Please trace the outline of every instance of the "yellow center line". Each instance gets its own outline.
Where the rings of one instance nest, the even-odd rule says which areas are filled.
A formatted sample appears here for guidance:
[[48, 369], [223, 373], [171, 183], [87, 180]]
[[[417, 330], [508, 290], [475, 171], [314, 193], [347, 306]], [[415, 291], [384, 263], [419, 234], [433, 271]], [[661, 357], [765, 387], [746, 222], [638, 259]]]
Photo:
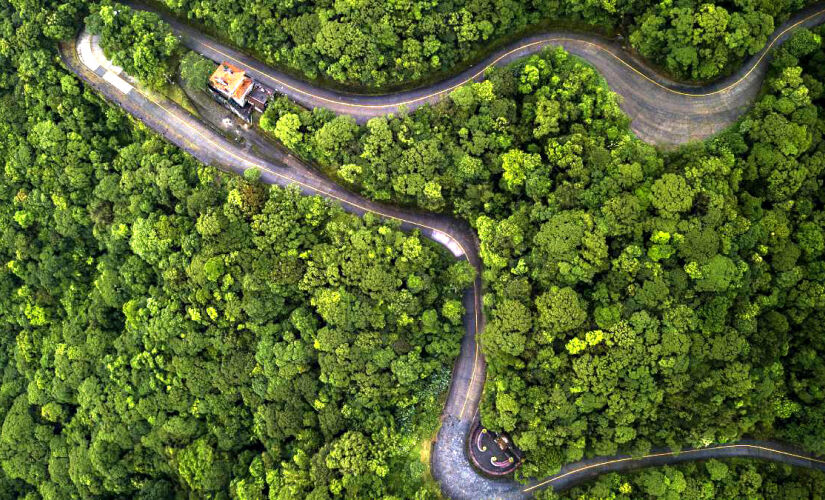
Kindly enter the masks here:
[[[519, 46], [498, 57], [466, 79], [445, 89], [420, 97], [397, 103], [382, 105], [356, 104], [321, 96], [291, 85], [261, 70], [255, 70], [282, 86], [300, 94], [328, 103], [353, 108], [382, 109], [398, 107], [415, 103], [445, 94], [479, 77], [485, 71], [507, 57], [519, 51], [541, 44], [570, 41], [582, 43], [606, 53], [649, 82], [669, 92], [689, 97], [704, 97], [726, 92], [737, 86], [752, 74], [779, 39], [791, 30], [825, 12], [825, 9], [821, 9], [788, 27], [775, 37], [745, 74], [735, 82], [717, 91], [700, 94], [682, 92], [670, 88], [654, 80], [609, 50], [598, 44], [566, 37], [551, 37]], [[474, 356], [472, 373], [459, 418], [463, 418], [477, 374], [479, 353], [478, 334], [479, 307], [478, 300], [479, 289], [474, 281], [474, 315], [475, 319]], [[339, 198], [333, 194], [319, 190], [311, 186], [304, 186], [315, 191], [370, 212], [389, 218], [399, 220], [430, 229], [434, 229], [422, 224], [381, 213]], [[204, 46], [243, 66], [248, 66], [248, 64], [207, 43], [202, 42]], [[299, 184], [304, 184], [271, 171], [263, 166], [263, 168], [275, 175], [289, 179]], [[466, 256], [466, 249], [456, 240]]]
[[[490, 63], [466, 79], [447, 88], [419, 97], [400, 102], [388, 104], [360, 104], [324, 97], [291, 85], [262, 70], [256, 69], [256, 71], [294, 92], [331, 104], [347, 107], [369, 109], [380, 109], [393, 108], [416, 103], [447, 93], [477, 78], [490, 67], [494, 66], [503, 59], [517, 52], [534, 46], [556, 42], [572, 42], [581, 43], [595, 49], [606, 53], [649, 82], [671, 93], [693, 98], [706, 97], [727, 92], [740, 84], [755, 71], [779, 39], [793, 29], [825, 12], [825, 7], [793, 24], [782, 31], [762, 50], [762, 54], [745, 74], [734, 82], [721, 89], [715, 91], [703, 93], [695, 93], [685, 92], [673, 89], [651, 78], [600, 44], [574, 38], [564, 37], [550, 37], [521, 45], [496, 58]], [[250, 65], [205, 42], [200, 42], [206, 47], [243, 66]]]
[[[519, 51], [538, 45], [555, 42], [578, 42], [606, 53], [649, 82], [671, 93], [691, 97], [705, 97], [726, 92], [737, 86], [753, 73], [779, 39], [787, 33], [802, 24], [824, 13], [825, 9], [821, 9], [786, 28], [772, 40], [747, 72], [736, 81], [721, 89], [703, 94], [689, 93], [671, 89], [646, 75], [620, 57], [599, 44], [567, 37], [551, 37], [519, 46], [498, 57], [466, 79], [445, 89], [420, 97], [396, 103], [383, 105], [357, 104], [324, 97], [291, 85], [262, 70], [256, 70], [278, 84], [295, 92], [324, 102], [340, 106], [367, 109], [387, 109], [412, 104], [445, 94], [477, 78], [485, 71], [507, 57]], [[463, 418], [477, 374], [479, 353], [478, 334], [479, 309], [478, 298], [479, 291], [474, 281], [474, 306], [475, 328], [473, 369], [459, 418]], [[437, 230], [425, 225], [370, 209], [340, 198], [333, 194], [302, 183], [261, 166], [255, 165], [273, 174], [301, 185], [319, 193], [369, 212], [388, 218], [402, 221], [433, 230]], [[243, 66], [250, 65], [205, 42], [200, 42], [207, 48]], [[223, 151], [237, 158], [237, 156], [216, 144]], [[466, 256], [466, 249], [456, 240]], [[155, 103], [160, 107], [169, 113], [161, 104]], [[245, 159], [240, 160], [251, 163]]]
[[[741, 78], [722, 89], [704, 94], [694, 94], [677, 91], [665, 86], [642, 73], [622, 59], [600, 45], [584, 41], [562, 37], [545, 39], [520, 46], [504, 54], [462, 82], [440, 91], [414, 99], [389, 105], [360, 105], [325, 98], [291, 86], [270, 75], [266, 76], [282, 85], [295, 91], [320, 100], [346, 106], [366, 108], [385, 108], [413, 103], [446, 93], [478, 77], [487, 69], [513, 53], [540, 44], [556, 41], [574, 41], [586, 44], [607, 53], [650, 82], [672, 93], [692, 97], [702, 97], [724, 92], [738, 85], [755, 70], [779, 38], [803, 23], [823, 13], [824, 8], [785, 29], [768, 45], [759, 58]], [[140, 89], [134, 88], [138, 93], [161, 109], [178, 123], [182, 124], [218, 150], [245, 164], [262, 169], [279, 178], [345, 204], [387, 219], [405, 222], [418, 227], [450, 234], [429, 225], [389, 214], [343, 198], [332, 192], [316, 187], [275, 171], [265, 165], [254, 162], [236, 154], [219, 144]], [[678, 452], [663, 452], [635, 458], [631, 457], [616, 459], [580, 467], [523, 489], [522, 492], [529, 492], [574, 474], [623, 462], [638, 461], [649, 458], [696, 453], [708, 449], [697, 449]], [[479, 292], [476, 279], [473, 284], [474, 302], [474, 343], [475, 349], [472, 373], [459, 417], [463, 418], [477, 374], [479, 350], [478, 336], [479, 320]], [[817, 463], [825, 464], [825, 461], [772, 448], [755, 445], [740, 444], [720, 446], [711, 449], [731, 449], [740, 448], [761, 450]], [[243, 65], [243, 62], [207, 44], [203, 44], [211, 49]], [[450, 236], [458, 245], [467, 259], [469, 255], [459, 240]], [[175, 135], [183, 141], [198, 147], [192, 141], [173, 131]]]
[[742, 444], [731, 444], [710, 448], [686, 450], [679, 452], [673, 451], [650, 454], [639, 457], [627, 457], [583, 466], [543, 481], [532, 486], [522, 489], [522, 492], [527, 493], [569, 476], [589, 470], [625, 462], [639, 461], [650, 458], [662, 457], [678, 455], [686, 455], [713, 450], [735, 449], [739, 448], [746, 449], [753, 449], [770, 452], [794, 458], [811, 461], [816, 463], [825, 464], [825, 460], [822, 460], [777, 449], [758, 445]]
[[[471, 376], [460, 413], [459, 418], [463, 419], [466, 406], [473, 388], [473, 384], [475, 380], [478, 365], [479, 345], [478, 339], [474, 337], [474, 351], [473, 368]], [[476, 280], [474, 280], [474, 328], [476, 335], [478, 334], [478, 325], [479, 317], [478, 313], [479, 309], [478, 296], [478, 292], [476, 284]]]

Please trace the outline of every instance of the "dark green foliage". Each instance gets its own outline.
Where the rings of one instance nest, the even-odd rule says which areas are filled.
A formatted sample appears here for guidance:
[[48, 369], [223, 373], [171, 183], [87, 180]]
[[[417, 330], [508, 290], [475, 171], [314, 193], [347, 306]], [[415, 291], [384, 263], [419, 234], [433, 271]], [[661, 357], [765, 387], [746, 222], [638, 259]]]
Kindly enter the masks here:
[[657, 468], [622, 474], [613, 473], [600, 477], [591, 483], [557, 494], [550, 491], [543, 491], [536, 496], [538, 500], [628, 500], [681, 499], [704, 500], [729, 499], [789, 500], [822, 498], [825, 494], [825, 473], [803, 469], [796, 469], [786, 465], [733, 459], [724, 461], [714, 460], [686, 464], [677, 466]]
[[[0, 354], [0, 492], [10, 497], [242, 498], [429, 497], [436, 493], [417, 457], [419, 440], [431, 435], [461, 333], [459, 292], [473, 276], [417, 234], [406, 235], [369, 217], [359, 220], [319, 200], [257, 183], [255, 173], [243, 177], [218, 174], [150, 135], [85, 90], [79, 81], [55, 65], [53, 40], [73, 36], [86, 2], [1, 1], [0, 152], [4, 168], [0, 214], [0, 318], [4, 340]], [[372, 197], [454, 212], [478, 228], [485, 267], [489, 324], [482, 338], [490, 369], [482, 416], [490, 428], [508, 430], [528, 455], [525, 474], [544, 474], [581, 456], [732, 440], [744, 434], [784, 438], [823, 454], [824, 376], [821, 360], [825, 297], [822, 112], [825, 53], [817, 36], [803, 32], [778, 53], [764, 95], [739, 126], [711, 141], [664, 155], [634, 139], [614, 98], [594, 71], [560, 51], [550, 51], [495, 72], [488, 81], [456, 90], [448, 101], [409, 116], [375, 119], [363, 128], [325, 111], [306, 112], [280, 99], [263, 118], [262, 125], [299, 153], [314, 159]], [[109, 18], [103, 6], [90, 19], [132, 73], [161, 86], [170, 72], [175, 48], [151, 17]], [[732, 472], [715, 464], [707, 469], [712, 497], [800, 498], [821, 491], [819, 476], [769, 479], [750, 465]], [[670, 469], [642, 473], [629, 491], [660, 497], [687, 492], [703, 474]], [[336, 29], [358, 42], [353, 26], [324, 28], [323, 42], [343, 60], [366, 45], [341, 44]], [[299, 28], [311, 31], [322, 21], [309, 15]], [[595, 486], [611, 495], [612, 475]], [[345, 78], [382, 82], [380, 73]]]
[[206, 90], [209, 79], [215, 68], [215, 64], [206, 58], [195, 52], [190, 51], [181, 59], [180, 66], [180, 73], [184, 83], [193, 89]]
[[436, 71], [454, 69], [496, 40], [548, 21], [559, 21], [625, 31], [636, 50], [681, 78], [708, 79], [716, 77], [763, 47], [774, 28], [792, 12], [811, 2], [804, 0], [783, 0], [772, 2], [718, 0], [714, 2], [683, 0], [672, 2], [641, 0], [618, 2], [567, 0], [475, 0], [394, 2], [381, 0], [341, 1], [324, 0], [269, 2], [258, 1], [228, 2], [213, 0], [162, 0], [163, 4], [181, 17], [199, 21], [230, 42], [254, 51], [266, 62], [291, 67], [312, 78], [324, 76], [339, 82], [350, 82], [377, 87], [423, 79]]
[[584, 456], [731, 441], [745, 435], [784, 438], [822, 454], [825, 374], [819, 367], [825, 305], [825, 209], [822, 198], [825, 169], [822, 36], [802, 31], [776, 56], [794, 65], [774, 67], [766, 83], [766, 92], [738, 125], [714, 139], [664, 154], [633, 138], [614, 98], [594, 71], [560, 50], [550, 50], [491, 73], [487, 81], [462, 87], [441, 103], [406, 116], [373, 119], [357, 131], [348, 126], [333, 149], [318, 147], [321, 131], [342, 120], [322, 111], [304, 112], [281, 99], [269, 109], [262, 124], [284, 141], [296, 136], [295, 150], [331, 169], [373, 198], [450, 211], [468, 220], [478, 231], [488, 290], [484, 298], [490, 320], [482, 338], [489, 368], [481, 414], [486, 426], [508, 431], [527, 454], [524, 475], [542, 476]]
[[[170, 81], [176, 68], [175, 56], [180, 49], [180, 42], [167, 24], [162, 22], [156, 14], [143, 11], [137, 11], [109, 0], [103, 0], [90, 5], [91, 15], [86, 18], [86, 24], [90, 32], [100, 35], [100, 44], [108, 58], [115, 64], [123, 67], [126, 72], [153, 88], [160, 88]], [[198, 77], [192, 76], [192, 82], [196, 81]]]
[[24, 9], [0, 0], [0, 21], [4, 63], [0, 67], [0, 160], [2, 164], [0, 218], [0, 333], [0, 498], [155, 498], [433, 498], [436, 490], [420, 460], [421, 443], [432, 435], [462, 333], [460, 295], [474, 277], [443, 250], [417, 233], [407, 234], [372, 217], [356, 218], [318, 198], [257, 183], [257, 170], [244, 177], [218, 173], [131, 123], [122, 112], [108, 106], [58, 65], [53, 40], [42, 37], [40, 20], [64, 9], [42, 2]]

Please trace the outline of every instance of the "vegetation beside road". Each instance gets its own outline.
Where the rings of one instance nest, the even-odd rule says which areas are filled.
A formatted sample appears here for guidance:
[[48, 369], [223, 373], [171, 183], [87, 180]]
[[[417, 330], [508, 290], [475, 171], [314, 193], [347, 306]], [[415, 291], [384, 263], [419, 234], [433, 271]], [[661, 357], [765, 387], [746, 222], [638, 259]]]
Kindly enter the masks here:
[[461, 295], [474, 273], [420, 234], [407, 234], [372, 217], [356, 218], [323, 200], [218, 171], [193, 160], [103, 102], [56, 63], [55, 40], [74, 37], [82, 22], [84, 2], [0, 2], [0, 45], [4, 62], [0, 69], [0, 155], [5, 173], [0, 179], [0, 273], [2, 340], [0, 347], [0, 496], [51, 499], [115, 497], [155, 499], [189, 496], [223, 498], [436, 497], [438, 491], [420, 460], [420, 442], [433, 434], [463, 329]]
[[786, 465], [748, 460], [735, 459], [731, 460], [714, 460], [650, 469], [624, 474], [613, 473], [601, 476], [592, 482], [560, 494], [547, 490], [541, 492], [535, 497], [539, 500], [676, 500], [681, 499], [704, 500], [727, 499], [791, 500], [821, 498], [825, 495], [825, 475], [820, 472], [794, 468]]
[[781, 0], [769, 3], [752, 0], [677, 1], [637, 0], [622, 2], [565, 0], [553, 1], [498, 0], [408, 1], [361, 0], [357, 2], [318, 0], [299, 2], [225, 2], [214, 0], [154, 0], [184, 19], [196, 20], [235, 45], [253, 51], [267, 63], [285, 66], [312, 78], [322, 76], [338, 82], [377, 88], [422, 80], [435, 71], [450, 71], [466, 63], [498, 40], [537, 25], [558, 22], [570, 25], [597, 26], [604, 30], [619, 30], [627, 34], [630, 45], [646, 58], [679, 78], [703, 80], [713, 79], [735, 68], [748, 56], [762, 49], [774, 29], [792, 13], [813, 2], [806, 0]]
[[100, 44], [107, 58], [117, 65], [123, 67], [126, 73], [136, 78], [151, 88], [159, 90], [172, 81], [173, 76], [177, 70], [179, 56], [182, 51], [180, 41], [172, 32], [169, 26], [154, 13], [133, 10], [123, 5], [104, 0], [90, 4], [90, 14], [85, 20], [87, 28], [94, 34], [100, 35]]
[[479, 232], [486, 287], [484, 301], [489, 321], [482, 337], [489, 372], [480, 416], [488, 428], [509, 432], [528, 457], [521, 474], [540, 478], [586, 456], [728, 442], [746, 435], [786, 439], [822, 454], [825, 374], [819, 367], [825, 293], [823, 178], [825, 166], [823, 91], [825, 54], [821, 30], [799, 32], [777, 52], [763, 94], [740, 123], [714, 139], [663, 153], [633, 137], [614, 96], [594, 70], [558, 48], [491, 71], [486, 81], [461, 87], [440, 103], [402, 116], [371, 119], [365, 126], [323, 110], [305, 111], [281, 97], [265, 113], [260, 123], [288, 147], [327, 168], [369, 197], [462, 216]]
[[[417, 457], [435, 422], [461, 332], [459, 294], [472, 274], [421, 238], [368, 218], [360, 221], [320, 201], [206, 168], [132, 124], [54, 64], [53, 40], [75, 35], [84, 3], [0, 0], [4, 65], [0, 71], [4, 171], [0, 228], [3, 341], [0, 395], [0, 490], [21, 496], [170, 498], [177, 494], [225, 497], [431, 497], [438, 494]], [[460, 88], [447, 101], [407, 116], [375, 119], [364, 127], [321, 110], [306, 112], [280, 99], [261, 122], [281, 140], [373, 197], [463, 216], [479, 230], [485, 267], [487, 327], [482, 339], [490, 368], [483, 414], [486, 426], [508, 431], [529, 456], [523, 473], [538, 476], [585, 455], [724, 441], [746, 434], [786, 439], [822, 454], [824, 373], [820, 365], [825, 286], [823, 91], [825, 60], [821, 36], [803, 31], [779, 52], [763, 96], [742, 123], [716, 139], [665, 154], [634, 140], [613, 96], [592, 68], [556, 49], [494, 71], [489, 81]], [[663, 469], [630, 480], [634, 489], [665, 498], [707, 478], [700, 465], [690, 468]], [[716, 466], [706, 490], [762, 493], [746, 484], [725, 485]], [[782, 486], [808, 480], [769, 470], [759, 476]], [[755, 478], [749, 467], [731, 466], [730, 482]], [[111, 33], [112, 40], [129, 31], [126, 23]], [[609, 476], [594, 491], [615, 486]]]

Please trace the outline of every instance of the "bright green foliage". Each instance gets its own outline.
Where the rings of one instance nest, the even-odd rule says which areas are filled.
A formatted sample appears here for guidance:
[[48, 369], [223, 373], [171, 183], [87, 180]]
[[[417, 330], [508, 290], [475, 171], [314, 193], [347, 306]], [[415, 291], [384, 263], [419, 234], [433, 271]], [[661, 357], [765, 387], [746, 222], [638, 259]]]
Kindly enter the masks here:
[[[428, 498], [436, 493], [417, 458], [419, 440], [432, 432], [461, 332], [461, 292], [474, 278], [467, 264], [457, 264], [417, 234], [405, 234], [370, 217], [358, 220], [316, 198], [258, 184], [254, 177], [220, 175], [136, 127], [54, 64], [54, 39], [72, 35], [86, 3], [0, 2], [0, 108], [1, 192], [6, 202], [0, 209], [0, 313], [5, 339], [0, 350], [0, 490], [12, 497], [239, 498]], [[736, 128], [708, 142], [665, 154], [634, 140], [614, 97], [594, 71], [558, 49], [523, 60], [412, 115], [375, 119], [362, 127], [322, 110], [307, 112], [279, 99], [261, 122], [283, 140], [375, 198], [453, 212], [478, 229], [485, 274], [488, 326], [481, 338], [490, 369], [481, 413], [487, 427], [509, 431], [528, 456], [523, 473], [541, 475], [586, 455], [728, 441], [746, 435], [779, 437], [823, 454], [825, 407], [821, 333], [825, 324], [823, 87], [825, 62], [821, 36], [802, 32], [778, 52], [762, 98]], [[335, 78], [387, 82], [371, 43], [397, 47], [393, 26], [369, 37], [335, 11], [357, 11], [342, 1], [317, 15], [306, 3], [283, 2], [256, 10], [255, 17], [234, 13], [226, 25], [232, 37], [252, 26], [271, 47], [283, 47], [313, 66], [315, 42], [339, 66], [324, 65]], [[145, 33], [140, 15], [124, 22], [103, 7], [92, 18], [134, 73], [161, 85], [170, 54], [164, 29]], [[714, 465], [705, 498], [806, 498], [822, 490], [804, 481], [781, 480], [763, 493], [757, 469], [726, 472]], [[474, 43], [497, 34], [498, 21], [471, 25], [474, 12], [424, 8], [416, 24], [426, 30], [432, 13], [448, 16], [448, 34], [401, 46], [409, 53], [428, 52], [428, 64], [439, 65], [439, 45]], [[693, 471], [650, 471], [619, 483], [605, 495], [698, 498]], [[710, 44], [735, 23], [733, 10], [698, 6], [703, 31], [695, 43]], [[305, 41], [303, 49], [272, 43], [283, 25]], [[577, 3], [579, 15], [628, 8]], [[478, 17], [504, 12], [481, 3]], [[276, 17], [284, 9], [302, 11], [298, 17]], [[223, 13], [192, 8], [195, 17]]]
[[742, 499], [790, 500], [822, 498], [825, 493], [825, 475], [821, 472], [771, 463], [738, 459], [724, 460], [713, 460], [644, 470], [622, 474], [613, 473], [602, 476], [594, 481], [558, 494], [548, 490], [540, 492], [536, 498], [540, 500], [580, 500], [584, 499], [603, 500], [667, 500], [688, 499], [695, 500]]
[[[109, 0], [103, 0], [90, 5], [91, 14], [86, 20], [86, 25], [91, 32], [100, 36], [100, 44], [106, 55], [115, 64], [123, 67], [126, 72], [153, 88], [160, 88], [170, 81], [176, 68], [173, 56], [180, 50], [180, 42], [166, 23], [162, 22], [156, 14], [144, 11], [137, 11]], [[198, 78], [187, 70], [187, 75], [193, 78], [192, 82], [198, 83]]]
[[[232, 43], [255, 52], [265, 62], [287, 66], [311, 78], [324, 77], [339, 81], [378, 87], [424, 79], [435, 71], [455, 69], [486, 49], [492, 41], [515, 34], [537, 24], [558, 21], [624, 31], [635, 49], [680, 78], [709, 79], [720, 75], [763, 47], [774, 28], [792, 12], [813, 0], [781, 0], [769, 3], [752, 0], [679, 1], [639, 0], [628, 1], [534, 0], [455, 0], [451, 2], [423, 0], [397, 1], [373, 0], [343, 1], [319, 0], [264, 2], [259, 1], [231, 2], [220, 0], [162, 0], [164, 4], [181, 17], [200, 21], [221, 37]], [[541, 68], [529, 64], [524, 70], [519, 88], [529, 94]], [[459, 107], [467, 107], [476, 98], [471, 91], [459, 89], [450, 96]], [[553, 101], [547, 101], [548, 110], [554, 106]]]
[[206, 90], [208, 84], [209, 78], [215, 69], [215, 64], [199, 54], [190, 50], [181, 60], [179, 69], [182, 78], [185, 84], [194, 89]]
[[636, 27], [630, 34], [630, 42], [641, 54], [663, 65], [667, 70], [680, 77], [704, 80], [711, 79], [728, 69], [732, 61], [741, 61], [744, 57], [758, 52], [765, 44], [777, 24], [787, 13], [800, 6], [799, 2], [778, 2], [768, 5], [747, 1], [734, 4], [730, 2], [712, 3], [686, 2], [676, 4], [663, 2], [646, 10], [636, 21]]
[[502, 179], [506, 188], [511, 191], [516, 191], [524, 184], [528, 177], [528, 175], [541, 166], [541, 157], [536, 154], [527, 154], [518, 150], [511, 150], [501, 156], [502, 168], [503, 172]]
[[[299, 130], [301, 124], [298, 116], [294, 114], [286, 114], [278, 119], [275, 125], [274, 132], [275, 136], [287, 147], [294, 148], [300, 144], [303, 139], [303, 135]], [[260, 124], [266, 128], [267, 123], [263, 117]]]
[[[481, 414], [486, 426], [508, 431], [527, 454], [523, 474], [540, 477], [586, 455], [649, 450], [653, 446], [703, 445], [752, 435], [781, 437], [822, 453], [825, 378], [816, 361], [823, 353], [818, 337], [825, 324], [825, 279], [822, 192], [825, 170], [824, 111], [825, 54], [821, 37], [802, 30], [776, 55], [779, 62], [766, 80], [766, 92], [735, 128], [705, 143], [662, 154], [633, 138], [612, 94], [592, 70], [560, 50], [551, 50], [490, 73], [482, 100], [479, 83], [453, 91], [449, 100], [402, 117], [373, 119], [331, 156], [306, 147], [301, 152], [329, 167], [359, 165], [355, 183], [370, 197], [429, 207], [423, 188], [428, 181], [440, 184], [445, 209], [468, 220], [478, 231], [487, 289], [485, 300], [489, 322], [482, 336], [489, 374]], [[301, 112], [282, 100], [269, 110], [273, 117], [299, 113], [304, 135], [314, 136], [331, 118], [321, 113]], [[650, 494], [661, 494], [662, 480], [649, 480]], [[683, 478], [673, 477], [672, 484], [687, 488]]]
[[693, 198], [693, 194], [684, 177], [671, 173], [667, 173], [653, 183], [651, 190], [651, 200], [654, 207], [665, 214], [675, 214], [689, 211], [692, 206]]
[[586, 318], [586, 309], [583, 305], [578, 295], [573, 289], [568, 287], [560, 289], [553, 287], [547, 293], [543, 294], [536, 299], [536, 305], [538, 326], [549, 334], [551, 340], [555, 335], [573, 330], [582, 325]]
[[461, 293], [475, 279], [472, 270], [418, 233], [405, 233], [372, 217], [358, 218], [316, 197], [258, 183], [259, 170], [240, 176], [220, 173], [193, 160], [103, 102], [57, 64], [54, 40], [42, 37], [43, 21], [66, 9], [44, 2], [0, 2], [0, 58], [0, 138], [0, 193], [5, 202], [0, 205], [0, 374], [0, 498], [160, 498], [435, 498], [437, 489], [420, 460], [420, 443], [432, 435], [462, 333]]

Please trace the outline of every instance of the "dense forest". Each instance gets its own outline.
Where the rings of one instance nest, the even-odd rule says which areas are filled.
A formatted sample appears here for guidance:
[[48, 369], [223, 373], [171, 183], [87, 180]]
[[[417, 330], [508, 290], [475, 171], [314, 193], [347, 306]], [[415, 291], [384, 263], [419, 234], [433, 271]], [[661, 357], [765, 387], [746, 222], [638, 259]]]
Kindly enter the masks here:
[[157, 89], [163, 87], [172, 77], [177, 68], [178, 55], [182, 52], [180, 41], [172, 32], [170, 27], [155, 14], [150, 12], [133, 10], [121, 4], [105, 0], [89, 5], [90, 14], [85, 20], [85, 25], [91, 32], [100, 36], [100, 44], [106, 56], [115, 64], [122, 67], [130, 75], [135, 77], [150, 87]]
[[679, 500], [683, 499], [700, 500], [735, 499], [766, 500], [785, 500], [818, 499], [825, 497], [825, 475], [820, 472], [803, 469], [797, 469], [784, 465], [747, 460], [711, 460], [706, 462], [688, 463], [684, 465], [649, 469], [623, 475], [613, 473], [602, 476], [583, 486], [574, 488], [561, 494], [546, 490], [537, 495], [537, 500]]
[[0, 0], [0, 158], [2, 162], [0, 221], [0, 331], [0, 498], [151, 498], [431, 498], [438, 495], [422, 453], [434, 431], [463, 329], [461, 293], [472, 279], [472, 270], [426, 239], [370, 217], [356, 218], [318, 198], [256, 182], [253, 169], [247, 178], [226, 174], [198, 163], [103, 102], [59, 65], [55, 40], [73, 37], [86, 14], [81, 1]]
[[[224, 173], [199, 164], [101, 101], [59, 65], [54, 42], [72, 37], [86, 16], [109, 54], [149, 85], [163, 86], [175, 69], [181, 51], [153, 14], [134, 13], [106, 1], [0, 0], [0, 155], [4, 168], [0, 191], [8, 202], [0, 207], [1, 318], [5, 339], [0, 348], [0, 492], [11, 498], [129, 497], [134, 498], [432, 498], [439, 492], [427, 474], [426, 454], [462, 332], [460, 295], [473, 273], [425, 239], [369, 217], [358, 219], [318, 199]], [[457, 89], [443, 102], [408, 115], [372, 119], [365, 127], [324, 110], [306, 111], [281, 97], [259, 123], [288, 147], [372, 198], [459, 215], [478, 229], [484, 266], [488, 377], [481, 411], [486, 427], [507, 431], [528, 455], [521, 476], [542, 476], [584, 456], [729, 441], [744, 435], [779, 438], [825, 454], [825, 373], [821, 335], [825, 327], [825, 44], [822, 29], [800, 32], [777, 53], [762, 96], [741, 122], [715, 139], [663, 153], [633, 138], [615, 97], [594, 70], [561, 50], [549, 50], [492, 72], [488, 80]], [[560, 498], [802, 498], [823, 495], [823, 475], [770, 464], [712, 461], [601, 478]], [[339, 79], [378, 83], [416, 75], [380, 65], [373, 80], [352, 75]], [[633, 6], [589, 5], [588, 20], [606, 9], [628, 27]], [[203, 80], [202, 61], [188, 54], [180, 65], [186, 80]], [[419, 7], [416, 29], [434, 14], [462, 8]], [[340, 24], [339, 1], [316, 15]], [[254, 12], [306, 8], [286, 2]], [[249, 26], [237, 12], [230, 32]], [[774, 4], [775, 16], [800, 6]], [[481, 16], [500, 15], [488, 5]]]
[[541, 477], [585, 456], [727, 442], [748, 435], [785, 439], [824, 454], [825, 374], [821, 337], [825, 324], [825, 190], [825, 113], [825, 53], [821, 30], [799, 32], [777, 52], [762, 95], [741, 122], [714, 139], [663, 153], [633, 138], [615, 97], [594, 70], [561, 50], [549, 50], [490, 73], [488, 80], [458, 88], [447, 100], [405, 116], [373, 119], [363, 126], [321, 110], [306, 111], [280, 98], [261, 119], [261, 126], [298, 153], [313, 160], [373, 198], [458, 214], [476, 227], [481, 241], [488, 322], [482, 338], [489, 368], [481, 414], [487, 427], [509, 432], [527, 455], [523, 476]]
[[640, 0], [613, 1], [575, 0], [407, 0], [402, 1], [368, 0], [347, 1], [319, 0], [271, 2], [262, 0], [231, 2], [215, 0], [153, 0], [157, 4], [164, 5], [182, 18], [196, 20], [235, 45], [251, 50], [265, 62], [289, 67], [311, 78], [326, 77], [336, 81], [378, 87], [424, 79], [434, 72], [452, 70], [500, 39], [520, 33], [533, 26], [559, 24], [588, 30], [619, 31], [626, 34], [632, 47], [643, 56], [679, 78], [707, 80], [719, 76], [762, 48], [775, 27], [789, 15], [814, 0], [782, 0], [771, 2], [752, 0], [678, 1]]

